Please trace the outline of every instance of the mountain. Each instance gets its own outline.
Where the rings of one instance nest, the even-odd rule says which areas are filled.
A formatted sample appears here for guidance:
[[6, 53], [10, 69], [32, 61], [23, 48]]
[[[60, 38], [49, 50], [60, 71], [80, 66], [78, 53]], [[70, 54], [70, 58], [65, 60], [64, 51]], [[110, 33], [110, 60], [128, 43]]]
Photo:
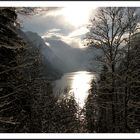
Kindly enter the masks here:
[[44, 75], [49, 79], [54, 79], [60, 77], [64, 71], [63, 66], [64, 66], [62, 62], [61, 61], [46, 44], [42, 38], [36, 33], [32, 32], [24, 32], [20, 30], [18, 32], [19, 34], [24, 40], [27, 44], [33, 48], [38, 48], [40, 51], [42, 58], [43, 68], [41, 68], [42, 73], [40, 73]]
[[81, 49], [73, 48], [69, 45], [63, 41], [59, 39], [53, 39], [48, 38], [44, 39], [44, 40], [51, 45], [50, 46], [51, 49], [58, 58], [59, 56], [59, 59], [61, 59], [65, 65], [68, 71], [75, 71], [79, 69], [82, 62], [82, 58], [81, 56], [83, 55], [83, 51]]
[[63, 61], [67, 67], [69, 71], [76, 71], [81, 70], [92, 71], [96, 71], [98, 68], [99, 67], [97, 62], [92, 60], [100, 53], [100, 52], [94, 48], [95, 49], [91, 48], [75, 48], [65, 42], [59, 38], [53, 37], [44, 37], [44, 41], [49, 44], [49, 45], [51, 49], [57, 57], [59, 57], [60, 60], [64, 60]]
[[[63, 73], [75, 71], [84, 71], [82, 70], [89, 71], [97, 71], [99, 66], [99, 63], [95, 61], [93, 61], [93, 57], [94, 58], [97, 56], [98, 52], [96, 49], [88, 48], [82, 48], [84, 49], [79, 48], [75, 48], [70, 45], [59, 38], [55, 37], [43, 37], [43, 38], [36, 33], [29, 31], [24, 33], [23, 33], [22, 37], [32, 45], [32, 46], [40, 49], [41, 53], [44, 57], [44, 62], [50, 70], [51, 72], [56, 71], [54, 72], [58, 71], [61, 73]], [[53, 70], [51, 69], [49, 68], [53, 68]]]
[[40, 36], [36, 33], [34, 33], [29, 31], [25, 33], [28, 38], [34, 47], [36, 47], [40, 49], [41, 51], [41, 52], [47, 61], [49, 61], [54, 68], [62, 72], [65, 72], [66, 71], [65, 66], [62, 60], [60, 60], [58, 56], [55, 55], [55, 54], [51, 49], [44, 41], [41, 37], [42, 36]]

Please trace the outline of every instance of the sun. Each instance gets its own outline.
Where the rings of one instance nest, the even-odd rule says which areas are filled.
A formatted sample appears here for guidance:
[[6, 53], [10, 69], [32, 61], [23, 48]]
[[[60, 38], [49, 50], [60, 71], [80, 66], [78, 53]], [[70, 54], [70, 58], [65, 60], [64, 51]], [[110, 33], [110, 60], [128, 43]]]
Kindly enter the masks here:
[[70, 7], [66, 7], [61, 10], [62, 16], [63, 14], [66, 20], [67, 21], [72, 24], [72, 25], [76, 27], [81, 26], [87, 24], [89, 20], [89, 16], [92, 9], [95, 9], [92, 7], [86, 7], [82, 6], [76, 7], [72, 6]]

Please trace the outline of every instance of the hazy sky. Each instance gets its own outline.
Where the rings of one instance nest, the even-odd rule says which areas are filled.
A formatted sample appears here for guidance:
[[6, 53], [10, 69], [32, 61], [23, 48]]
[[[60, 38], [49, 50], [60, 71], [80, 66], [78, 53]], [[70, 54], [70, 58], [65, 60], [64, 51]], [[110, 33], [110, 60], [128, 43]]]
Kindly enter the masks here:
[[73, 6], [71, 7], [48, 8], [50, 10], [40, 15], [30, 16], [19, 16], [20, 21], [21, 21], [23, 26], [23, 30], [27, 31], [31, 31], [36, 32], [40, 35], [42, 36], [53, 37], [58, 38], [70, 44], [70, 45], [74, 45], [74, 47], [83, 47], [82, 42], [81, 44], [81, 39], [85, 34], [88, 30], [87, 29], [87, 24], [89, 20], [90, 15], [93, 15], [96, 7], [87, 7], [79, 6], [78, 8]]

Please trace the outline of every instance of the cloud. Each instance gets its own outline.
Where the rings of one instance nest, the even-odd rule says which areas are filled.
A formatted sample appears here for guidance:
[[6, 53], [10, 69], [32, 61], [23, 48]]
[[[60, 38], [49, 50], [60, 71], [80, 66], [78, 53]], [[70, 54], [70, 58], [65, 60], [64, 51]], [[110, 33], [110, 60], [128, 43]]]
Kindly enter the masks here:
[[[61, 34], [67, 35], [75, 29], [75, 27], [69, 23], [65, 21], [65, 20], [64, 16], [60, 15], [54, 16], [49, 15], [47, 16], [42, 15], [28, 16], [20, 15], [19, 18], [20, 21], [22, 22], [23, 30], [27, 31], [31, 31], [39, 33], [41, 35], [43, 35], [50, 30], [54, 29], [59, 29], [57, 32], [60, 32], [61, 29]], [[57, 31], [56, 30], [54, 31], [56, 32]]]
[[75, 48], [81, 48], [86, 47], [82, 44], [82, 40], [79, 38], [74, 38], [60, 34], [61, 33], [57, 33], [51, 32], [53, 33], [49, 33], [41, 37], [45, 39], [46, 42], [48, 40], [46, 39], [53, 40], [59, 40], [64, 42], [70, 46], [68, 47]]
[[52, 29], [51, 29], [47, 32], [51, 32], [49, 33], [54, 32], [60, 32], [62, 30], [60, 29], [54, 28]]
[[63, 36], [61, 34], [57, 33], [48, 33], [44, 35], [43, 34], [42, 38], [46, 38], [50, 39], [57, 40], [61, 39]]
[[82, 37], [84, 35], [88, 32], [88, 30], [86, 26], [87, 25], [83, 26], [75, 30], [68, 35], [69, 37], [76, 38]]
[[[83, 48], [82, 40], [88, 30], [87, 31], [86, 25], [82, 25], [81, 27], [76, 27], [71, 24], [66, 19], [62, 13], [62, 11], [63, 7], [48, 7], [46, 12], [44, 12], [40, 15], [28, 16], [20, 15], [18, 16], [20, 21], [22, 21], [23, 29], [25, 31], [30, 31], [37, 32], [40, 36], [44, 37], [46, 36], [51, 39], [54, 39], [61, 40], [70, 45], [71, 47], [76, 48]], [[43, 8], [40, 9], [43, 10]]]

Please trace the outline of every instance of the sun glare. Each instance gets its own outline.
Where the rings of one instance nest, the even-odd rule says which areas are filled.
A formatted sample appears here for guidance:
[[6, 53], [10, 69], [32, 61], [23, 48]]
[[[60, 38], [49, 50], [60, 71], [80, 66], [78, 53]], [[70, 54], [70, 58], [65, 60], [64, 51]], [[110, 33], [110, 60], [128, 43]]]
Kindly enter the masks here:
[[84, 71], [81, 71], [77, 73], [74, 77], [72, 83], [72, 89], [74, 90], [70, 91], [74, 94], [74, 96], [80, 107], [83, 107], [84, 105], [85, 99], [87, 98], [89, 87], [90, 89], [90, 84], [92, 77], [93, 79], [93, 74], [91, 77], [91, 74], [90, 76], [88, 72]]
[[76, 27], [81, 26], [87, 23], [88, 23], [89, 19], [89, 16], [92, 9], [95, 9], [92, 7], [93, 8], [89, 7], [84, 7], [78, 6], [80, 7], [67, 7], [63, 8], [61, 12], [62, 12], [62, 13], [65, 17], [66, 20], [70, 23]]

